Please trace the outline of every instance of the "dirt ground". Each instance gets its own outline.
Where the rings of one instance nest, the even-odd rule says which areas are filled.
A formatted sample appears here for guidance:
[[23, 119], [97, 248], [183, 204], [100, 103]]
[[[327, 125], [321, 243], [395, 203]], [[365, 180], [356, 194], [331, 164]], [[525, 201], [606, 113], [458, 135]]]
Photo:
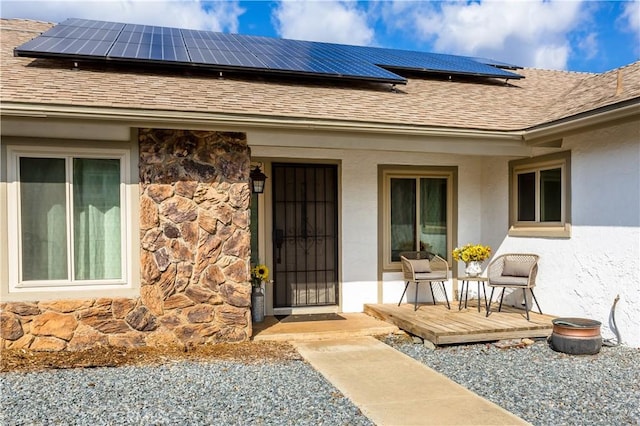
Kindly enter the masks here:
[[222, 360], [252, 363], [293, 360], [300, 360], [300, 356], [290, 344], [277, 342], [244, 342], [242, 343], [224, 343], [200, 346], [187, 349], [175, 347], [149, 348], [150, 347], [128, 349], [111, 347], [100, 347], [85, 351], [71, 352], [64, 351], [58, 352], [39, 352], [22, 349], [13, 350], [3, 349], [0, 353], [0, 372], [26, 372], [53, 369], [80, 368], [113, 367], [129, 365], [156, 365], [179, 361], [207, 361]]

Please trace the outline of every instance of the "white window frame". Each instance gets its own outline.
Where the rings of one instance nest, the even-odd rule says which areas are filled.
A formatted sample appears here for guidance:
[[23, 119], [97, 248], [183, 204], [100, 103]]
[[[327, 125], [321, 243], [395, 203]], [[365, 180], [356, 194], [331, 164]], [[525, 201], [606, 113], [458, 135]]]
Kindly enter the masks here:
[[[509, 172], [510, 176], [509, 185], [510, 224], [509, 235], [514, 236], [543, 237], [570, 237], [571, 226], [570, 183], [570, 150], [558, 153], [524, 159], [511, 161], [509, 165]], [[561, 221], [549, 222], [541, 222], [540, 217], [541, 200], [540, 189], [540, 173], [544, 170], [561, 169]], [[518, 221], [518, 176], [526, 173], [535, 173], [535, 221]]]
[[[130, 181], [131, 153], [129, 149], [121, 149], [45, 147], [16, 145], [7, 147], [7, 169], [8, 235], [9, 293], [30, 292], [52, 292], [60, 290], [65, 291], [71, 289], [80, 291], [113, 288], [131, 287], [132, 280], [131, 255], [132, 248], [130, 243], [132, 235], [130, 198], [127, 193], [127, 185]], [[72, 229], [73, 224], [72, 209], [68, 209], [67, 218], [68, 268], [71, 272], [70, 279], [64, 280], [22, 281], [22, 273], [21, 246], [19, 161], [20, 157], [39, 158], [64, 158], [66, 165], [66, 201], [68, 206], [73, 204], [72, 193], [72, 182], [70, 162], [74, 158], [116, 159], [120, 161], [120, 175], [121, 271], [121, 278], [100, 280], [73, 280], [72, 255], [73, 238]]]
[[[455, 216], [454, 211], [456, 203], [454, 191], [456, 179], [456, 174], [455, 167], [434, 166], [430, 167], [412, 167], [414, 166], [401, 167], [383, 166], [381, 175], [382, 183], [382, 192], [381, 196], [382, 202], [381, 220], [382, 240], [381, 242], [382, 266], [385, 271], [394, 271], [401, 270], [401, 261], [391, 261], [391, 178], [415, 179], [418, 180], [421, 178], [441, 178], [447, 180], [447, 226], [446, 233], [447, 239], [446, 260], [451, 264], [451, 253], [453, 246], [455, 226], [454, 220]], [[419, 207], [420, 203], [419, 194], [417, 194], [416, 205], [416, 218], [419, 218]], [[419, 236], [416, 236], [416, 240], [419, 241]]]

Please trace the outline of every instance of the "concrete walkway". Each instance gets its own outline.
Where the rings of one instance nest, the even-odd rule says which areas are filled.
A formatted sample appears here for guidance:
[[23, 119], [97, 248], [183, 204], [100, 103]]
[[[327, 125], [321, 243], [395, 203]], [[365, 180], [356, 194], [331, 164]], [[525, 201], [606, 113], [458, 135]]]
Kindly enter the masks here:
[[308, 362], [358, 407], [371, 420], [378, 426], [389, 425], [527, 425], [523, 420], [418, 362], [372, 337], [342, 337], [335, 339], [291, 342]]

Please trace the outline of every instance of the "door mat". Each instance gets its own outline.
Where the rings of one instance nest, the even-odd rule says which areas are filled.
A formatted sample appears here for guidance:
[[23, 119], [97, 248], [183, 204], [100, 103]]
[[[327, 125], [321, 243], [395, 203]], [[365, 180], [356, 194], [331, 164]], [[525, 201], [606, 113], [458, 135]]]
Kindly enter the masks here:
[[275, 318], [284, 323], [295, 322], [321, 321], [338, 320], [345, 320], [347, 319], [335, 313], [326, 313], [322, 314], [307, 314], [285, 315], [276, 315]]

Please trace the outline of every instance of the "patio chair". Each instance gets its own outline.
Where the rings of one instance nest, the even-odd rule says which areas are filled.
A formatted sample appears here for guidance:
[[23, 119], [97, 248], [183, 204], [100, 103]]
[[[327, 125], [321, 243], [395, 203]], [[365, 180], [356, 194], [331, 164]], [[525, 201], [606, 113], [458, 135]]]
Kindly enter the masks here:
[[433, 290], [433, 283], [441, 283], [448, 309], [451, 309], [446, 292], [445, 283], [447, 279], [448, 269], [448, 264], [446, 260], [435, 254], [425, 251], [413, 251], [411, 252], [401, 252], [400, 255], [404, 279], [406, 283], [403, 293], [398, 304], [399, 307], [407, 291], [409, 284], [413, 282], [416, 286], [414, 305], [414, 311], [417, 311], [418, 297], [418, 288], [420, 283], [425, 283], [429, 284], [434, 306], [436, 302]]
[[495, 288], [502, 288], [499, 307], [498, 311], [501, 311], [505, 288], [523, 289], [526, 316], [529, 321], [529, 308], [527, 300], [526, 289], [530, 291], [533, 300], [537, 306], [540, 313], [542, 312], [533, 291], [536, 281], [536, 277], [538, 269], [538, 262], [539, 256], [535, 254], [519, 253], [511, 253], [498, 256], [489, 264], [487, 272], [487, 284], [492, 288], [486, 314], [487, 318], [491, 312], [491, 303]]

